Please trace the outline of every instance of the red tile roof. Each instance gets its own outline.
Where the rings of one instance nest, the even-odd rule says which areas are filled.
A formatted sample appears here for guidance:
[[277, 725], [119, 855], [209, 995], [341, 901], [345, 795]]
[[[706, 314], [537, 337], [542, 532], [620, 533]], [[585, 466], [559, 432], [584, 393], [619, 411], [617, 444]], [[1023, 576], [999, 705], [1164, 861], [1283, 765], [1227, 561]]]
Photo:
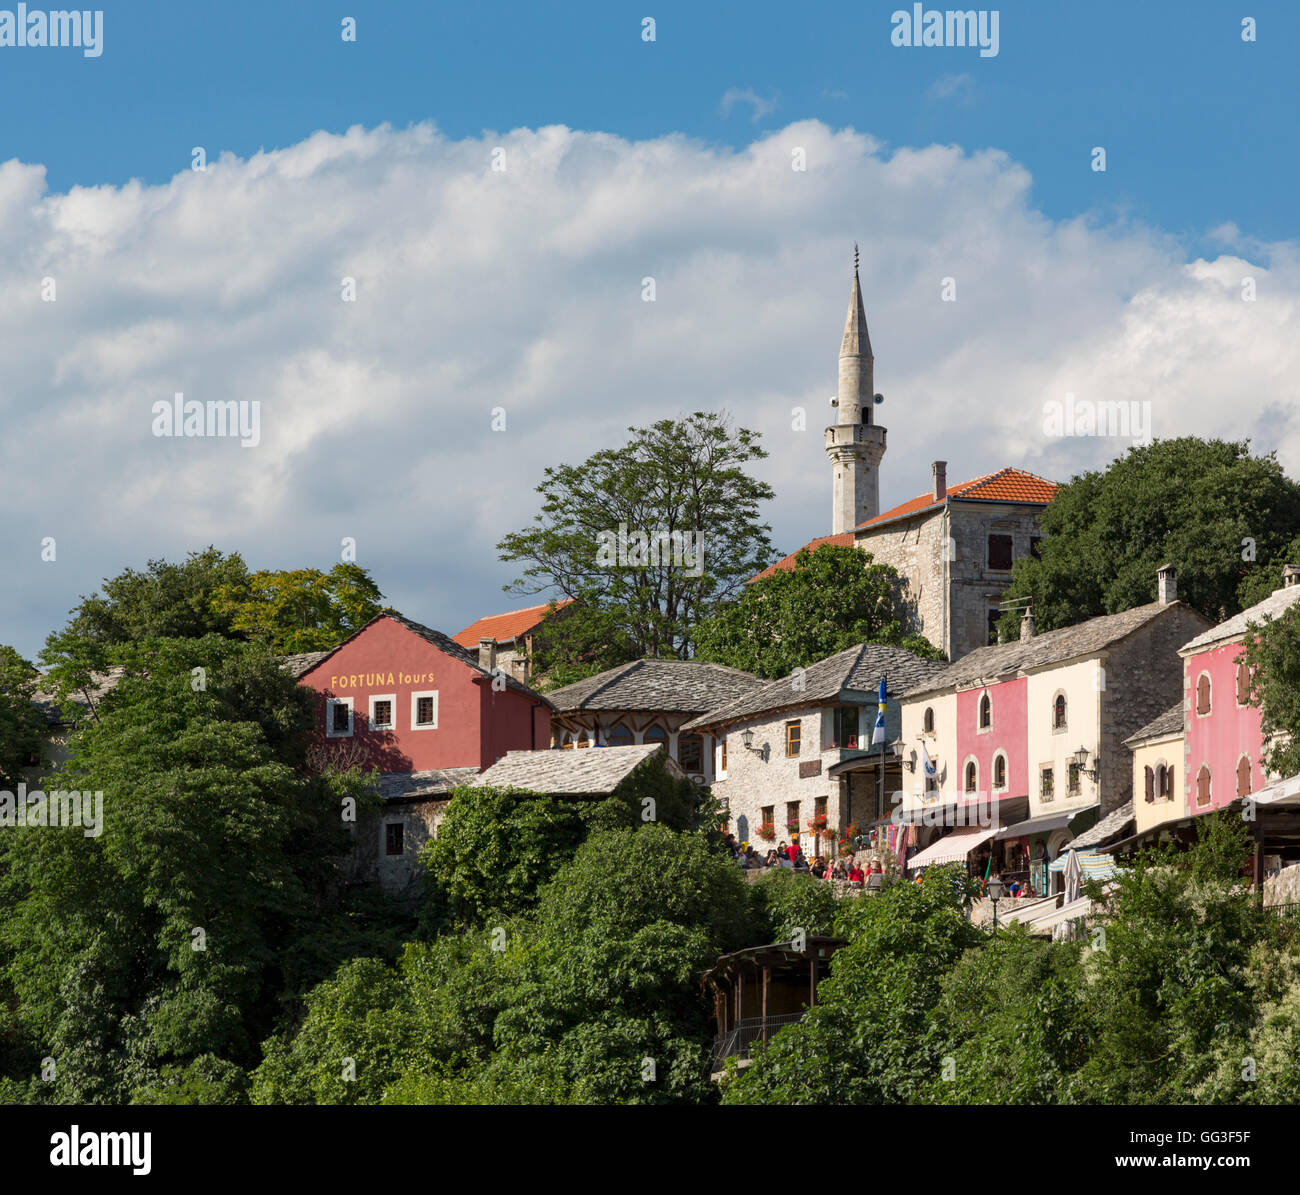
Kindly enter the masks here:
[[[1016, 468], [1009, 467], [947, 488], [947, 497], [970, 501], [1008, 502], [1048, 504], [1060, 488], [1058, 484]], [[944, 500], [935, 501], [931, 490], [859, 524], [857, 533], [894, 520], [941, 508]], [[811, 551], [825, 543], [851, 546], [855, 539], [855, 531], [812, 539], [805, 547]], [[770, 576], [774, 571], [794, 568], [796, 551], [751, 578], [751, 582]]]
[[[807, 550], [812, 551], [824, 544], [852, 547], [854, 543], [854, 532], [845, 532], [838, 534], [830, 535], [817, 538], [804, 545]], [[798, 552], [805, 549], [802, 548], [764, 569], [749, 580], [751, 582], [765, 578], [780, 570], [792, 569]]]
[[[477, 647], [481, 638], [492, 638], [499, 642], [507, 642], [532, 630], [544, 620], [551, 604], [547, 602], [542, 604], [479, 619], [451, 637], [454, 642], [465, 648]], [[557, 609], [567, 605], [572, 599], [565, 598], [556, 603]]]

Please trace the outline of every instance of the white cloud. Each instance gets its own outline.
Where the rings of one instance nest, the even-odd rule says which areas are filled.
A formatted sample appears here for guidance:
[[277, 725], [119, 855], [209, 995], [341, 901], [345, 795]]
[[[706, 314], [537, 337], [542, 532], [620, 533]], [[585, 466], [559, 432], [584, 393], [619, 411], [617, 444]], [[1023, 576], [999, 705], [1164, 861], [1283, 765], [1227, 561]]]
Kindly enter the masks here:
[[[348, 535], [397, 607], [446, 631], [524, 601], [499, 592], [514, 572], [495, 561], [495, 541], [531, 520], [543, 467], [622, 442], [626, 426], [700, 408], [724, 408], [765, 435], [777, 544], [789, 550], [828, 527], [830, 495], [823, 436], [857, 239], [889, 444], [882, 468], [882, 502], [893, 505], [928, 486], [930, 459], [947, 459], [953, 482], [1011, 463], [1061, 479], [1122, 452], [1117, 440], [1043, 438], [1042, 402], [1063, 397], [1151, 401], [1155, 433], [1249, 436], [1299, 472], [1300, 268], [1295, 244], [1261, 244], [1232, 228], [1230, 256], [1190, 262], [1177, 239], [1115, 218], [1051, 222], [1031, 205], [1029, 172], [1002, 153], [933, 146], [887, 153], [871, 136], [803, 121], [733, 151], [674, 135], [641, 142], [556, 127], [451, 141], [429, 126], [327, 134], [245, 161], [229, 156], [157, 186], [92, 187], [51, 195], [39, 165], [0, 164], [0, 314], [8, 343], [0, 389], [1, 453], [9, 510], [0, 638], [31, 654], [79, 596], [122, 567], [214, 542], [262, 567], [331, 566]], [[262, 444], [153, 438], [150, 407], [179, 390], [189, 398], [261, 400]], [[58, 562], [40, 562], [41, 537], [58, 538]], [[808, 408], [808, 431], [790, 431], [794, 405]], [[340, 301], [342, 277], [357, 279], [357, 302]], [[41, 302], [41, 279], [56, 279], [57, 302]], [[642, 303], [641, 279], [656, 279], [657, 302]], [[956, 279], [957, 302], [940, 301], [943, 278]], [[507, 431], [490, 431], [495, 406], [507, 410]], [[1256, 301], [1242, 301], [1242, 277], [1256, 278]], [[506, 172], [489, 168], [495, 146], [506, 149]], [[793, 148], [806, 151], [808, 170], [791, 170]]]
[[751, 120], [755, 123], [775, 109], [776, 103], [760, 96], [751, 88], [744, 89], [732, 87], [724, 95], [720, 104], [722, 115], [729, 116], [734, 106], [739, 103], [747, 104], [753, 107]]

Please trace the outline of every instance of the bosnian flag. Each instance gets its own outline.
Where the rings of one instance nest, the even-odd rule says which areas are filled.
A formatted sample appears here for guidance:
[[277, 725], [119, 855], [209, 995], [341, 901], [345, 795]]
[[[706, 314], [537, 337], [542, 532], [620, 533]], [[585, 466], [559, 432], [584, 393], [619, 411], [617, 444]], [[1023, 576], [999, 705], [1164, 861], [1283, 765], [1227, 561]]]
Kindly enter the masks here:
[[936, 766], [929, 756], [924, 743], [922, 743], [922, 759], [924, 774], [928, 777], [934, 777], [937, 773]]
[[886, 729], [886, 704], [887, 700], [886, 681], [882, 678], [879, 688], [878, 713], [874, 726], [872, 738], [872, 746], [885, 743]]

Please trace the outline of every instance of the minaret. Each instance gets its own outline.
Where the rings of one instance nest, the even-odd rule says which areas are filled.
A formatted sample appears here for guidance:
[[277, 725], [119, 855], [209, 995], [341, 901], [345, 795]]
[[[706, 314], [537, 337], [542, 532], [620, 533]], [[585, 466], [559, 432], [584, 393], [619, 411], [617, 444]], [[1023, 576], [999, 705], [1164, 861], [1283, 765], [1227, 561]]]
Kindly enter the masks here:
[[866, 321], [858, 272], [858, 249], [855, 243], [853, 284], [838, 363], [837, 422], [826, 430], [826, 451], [833, 468], [833, 500], [832, 533], [837, 534], [851, 530], [879, 513], [878, 467], [886, 447], [886, 429], [872, 422], [874, 403], [873, 358]]

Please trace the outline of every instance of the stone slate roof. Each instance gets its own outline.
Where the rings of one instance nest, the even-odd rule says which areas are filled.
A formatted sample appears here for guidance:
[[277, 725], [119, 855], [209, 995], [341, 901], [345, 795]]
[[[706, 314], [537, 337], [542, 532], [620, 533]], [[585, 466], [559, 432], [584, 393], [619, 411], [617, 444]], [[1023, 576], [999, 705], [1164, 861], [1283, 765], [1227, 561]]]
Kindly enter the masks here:
[[1277, 589], [1264, 600], [1204, 632], [1184, 645], [1179, 651], [1184, 653], [1202, 649], [1209, 646], [1244, 634], [1249, 623], [1259, 623], [1279, 617], [1290, 606], [1300, 600], [1300, 584]]
[[1124, 745], [1135, 745], [1145, 740], [1183, 733], [1184, 727], [1184, 712], [1182, 700], [1159, 715], [1124, 741]]
[[684, 775], [678, 765], [668, 756], [661, 743], [567, 750], [512, 751], [473, 780], [471, 787], [492, 786], [502, 788], [512, 787], [551, 795], [574, 796], [606, 796], [612, 793], [634, 770], [648, 759], [659, 755], [670, 772], [679, 777]]
[[927, 660], [901, 647], [868, 643], [854, 646], [779, 680], [768, 683], [687, 723], [682, 729], [693, 729], [751, 718], [757, 715], [788, 708], [820, 703], [837, 698], [845, 689], [871, 693], [877, 691], [882, 677], [886, 679], [888, 696], [896, 697], [911, 687], [925, 682], [948, 666], [941, 662]]
[[1092, 827], [1081, 834], [1068, 844], [1066, 849], [1100, 846], [1118, 839], [1125, 834], [1134, 823], [1134, 805], [1132, 799], [1104, 817]]
[[[392, 620], [431, 644], [450, 657], [464, 663], [482, 675], [490, 677], [492, 673], [479, 665], [477, 651], [469, 651], [457, 644], [447, 635], [409, 619], [394, 610], [387, 609], [373, 619], [334, 648], [322, 653], [305, 653], [301, 655], [284, 657], [286, 668], [291, 667], [289, 661], [305, 661], [312, 656], [319, 656], [313, 661], [305, 664], [303, 671], [295, 674], [299, 679], [343, 647], [357, 638], [378, 621], [385, 618]], [[502, 675], [508, 688], [521, 693], [544, 704], [551, 705], [549, 699], [503, 672]]]
[[448, 796], [452, 789], [466, 785], [479, 774], [476, 766], [445, 769], [431, 769], [408, 772], [382, 774], [379, 778], [379, 791], [385, 801]]
[[653, 711], [700, 713], [737, 698], [763, 685], [761, 679], [743, 671], [705, 661], [647, 658], [622, 665], [550, 692], [548, 698], [557, 711]]
[[293, 654], [280, 657], [281, 666], [295, 678], [299, 679], [332, 653], [333, 649]]
[[[92, 673], [89, 694], [90, 703], [98, 704], [104, 696], [115, 689], [126, 670], [120, 666], [116, 666], [104, 673]], [[59, 727], [67, 724], [67, 720], [63, 715], [55, 695], [48, 691], [39, 689], [32, 694], [32, 703], [42, 710], [50, 727]], [[71, 696], [69, 702], [85, 710], [90, 709], [85, 695], [79, 693]]]
[[976, 649], [904, 695], [908, 697], [991, 679], [1024, 670], [1096, 654], [1136, 631], [1165, 612], [1183, 606], [1178, 602], [1165, 604], [1154, 602], [1115, 614], [1100, 616], [1072, 626], [1037, 634], [1028, 638]]

